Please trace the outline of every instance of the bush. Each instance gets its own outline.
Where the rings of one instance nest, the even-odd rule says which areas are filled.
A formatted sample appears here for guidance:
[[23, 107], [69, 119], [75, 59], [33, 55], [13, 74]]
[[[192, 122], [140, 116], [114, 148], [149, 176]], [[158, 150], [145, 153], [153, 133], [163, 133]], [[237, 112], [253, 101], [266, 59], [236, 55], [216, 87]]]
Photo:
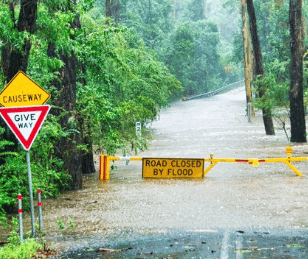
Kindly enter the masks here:
[[36, 250], [42, 247], [38, 242], [36, 239], [27, 239], [22, 242], [21, 242], [17, 232], [18, 226], [18, 222], [17, 218], [13, 218], [12, 220], [13, 228], [10, 239], [9, 237], [8, 239], [9, 243], [0, 249], [0, 259], [27, 259], [31, 258], [36, 254]]
[[[32, 185], [34, 193], [39, 187], [42, 191], [43, 197], [55, 197], [68, 187], [67, 183], [70, 177], [67, 173], [63, 171], [63, 161], [62, 161], [54, 156], [54, 144], [59, 138], [65, 134], [59, 124], [55, 122], [51, 116], [50, 116], [49, 120], [45, 122], [32, 147], [30, 152], [32, 179]], [[29, 200], [28, 177], [26, 158], [26, 152], [20, 148], [17, 153], [0, 153], [4, 158], [5, 163], [0, 166], [0, 224], [4, 224], [6, 220], [5, 214], [17, 212], [17, 195], [20, 193], [23, 197], [23, 209], [25, 210], [29, 209]], [[4, 129], [0, 129], [0, 151], [4, 149], [6, 141], [1, 139]]]
[[35, 239], [28, 239], [26, 240], [20, 244], [14, 245], [16, 244], [11, 244], [6, 245], [2, 248], [0, 248], [0, 259], [25, 259], [32, 258], [35, 254], [37, 249], [41, 248], [41, 245], [37, 243]]

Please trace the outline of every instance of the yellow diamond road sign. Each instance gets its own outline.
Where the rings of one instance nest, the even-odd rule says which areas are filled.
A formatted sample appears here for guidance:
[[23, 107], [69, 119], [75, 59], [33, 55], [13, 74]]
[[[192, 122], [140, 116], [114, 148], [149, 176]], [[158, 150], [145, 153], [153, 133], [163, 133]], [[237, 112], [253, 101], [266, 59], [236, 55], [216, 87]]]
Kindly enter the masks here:
[[44, 105], [50, 98], [50, 94], [47, 92], [36, 83], [32, 80], [24, 73], [20, 70], [5, 87], [0, 94], [0, 105], [4, 107], [11, 107], [30, 106]]

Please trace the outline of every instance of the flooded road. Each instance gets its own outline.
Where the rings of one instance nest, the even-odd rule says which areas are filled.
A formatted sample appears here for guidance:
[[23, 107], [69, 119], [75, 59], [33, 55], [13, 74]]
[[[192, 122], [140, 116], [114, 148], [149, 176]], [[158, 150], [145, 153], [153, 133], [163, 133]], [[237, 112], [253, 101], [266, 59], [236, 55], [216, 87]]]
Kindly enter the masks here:
[[[53, 243], [56, 248], [63, 250], [94, 246], [99, 246], [105, 242], [138, 235], [159, 235], [177, 231], [181, 233], [214, 233], [219, 229], [251, 229], [260, 230], [277, 229], [306, 229], [308, 225], [307, 162], [294, 163], [305, 177], [299, 177], [283, 163], [262, 163], [258, 168], [247, 164], [224, 163], [216, 165], [202, 180], [166, 179], [156, 179], [148, 180], [142, 179], [141, 162], [130, 162], [128, 166], [123, 162], [115, 162], [116, 170], [111, 172], [111, 179], [106, 182], [99, 182], [97, 176], [85, 178], [85, 189], [65, 194], [55, 200], [48, 200], [43, 203], [44, 223], [47, 240]], [[244, 87], [206, 99], [174, 103], [160, 114], [160, 119], [152, 123], [149, 128], [153, 134], [149, 149], [137, 156], [148, 157], [183, 158], [209, 158], [211, 153], [216, 158], [262, 158], [287, 157], [285, 150], [288, 145], [293, 147], [293, 156], [307, 156], [307, 146], [303, 144], [293, 144], [288, 142], [282, 129], [276, 125], [276, 136], [266, 136], [261, 115], [258, 111], [255, 118], [249, 124], [245, 109], [246, 105]], [[219, 258], [223, 258], [223, 241], [225, 233], [219, 238]], [[66, 228], [60, 231], [57, 222], [60, 217]], [[69, 227], [69, 218], [77, 225], [74, 229]]]

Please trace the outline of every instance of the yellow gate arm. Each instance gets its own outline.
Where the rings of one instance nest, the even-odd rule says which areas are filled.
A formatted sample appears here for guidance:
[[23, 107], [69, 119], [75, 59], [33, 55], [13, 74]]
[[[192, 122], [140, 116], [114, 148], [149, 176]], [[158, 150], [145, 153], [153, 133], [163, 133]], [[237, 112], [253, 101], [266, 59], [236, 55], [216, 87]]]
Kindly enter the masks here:
[[205, 169], [204, 174], [205, 175], [218, 163], [248, 163], [253, 165], [254, 166], [259, 166], [259, 163], [269, 163], [282, 162], [284, 163], [295, 172], [298, 176], [302, 176], [302, 173], [290, 162], [307, 161], [307, 157], [291, 157], [292, 151], [293, 153], [292, 147], [288, 147], [287, 146], [286, 151], [288, 155], [286, 158], [277, 158], [259, 159], [255, 158], [243, 159], [223, 158], [224, 159], [214, 158], [212, 153], [209, 159], [204, 159], [204, 162], [208, 162], [212, 163]]

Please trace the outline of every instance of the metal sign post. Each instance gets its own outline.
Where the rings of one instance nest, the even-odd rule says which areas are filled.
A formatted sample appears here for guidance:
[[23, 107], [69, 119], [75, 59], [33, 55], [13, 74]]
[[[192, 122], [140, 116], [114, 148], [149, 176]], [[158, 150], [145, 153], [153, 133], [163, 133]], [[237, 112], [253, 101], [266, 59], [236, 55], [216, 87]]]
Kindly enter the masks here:
[[140, 139], [141, 135], [141, 123], [140, 122], [136, 122], [135, 126], [136, 128], [136, 133], [137, 137], [139, 137]]
[[31, 169], [30, 162], [30, 157], [29, 150], [26, 151], [26, 156], [28, 172], [29, 191], [30, 201], [31, 216], [32, 234], [34, 238], [36, 236], [35, 229], [35, 222], [34, 211], [33, 198], [32, 181]]
[[247, 108], [248, 122], [251, 122], [251, 117], [252, 111], [251, 113], [252, 109], [252, 105], [251, 102], [248, 102], [247, 104]]

